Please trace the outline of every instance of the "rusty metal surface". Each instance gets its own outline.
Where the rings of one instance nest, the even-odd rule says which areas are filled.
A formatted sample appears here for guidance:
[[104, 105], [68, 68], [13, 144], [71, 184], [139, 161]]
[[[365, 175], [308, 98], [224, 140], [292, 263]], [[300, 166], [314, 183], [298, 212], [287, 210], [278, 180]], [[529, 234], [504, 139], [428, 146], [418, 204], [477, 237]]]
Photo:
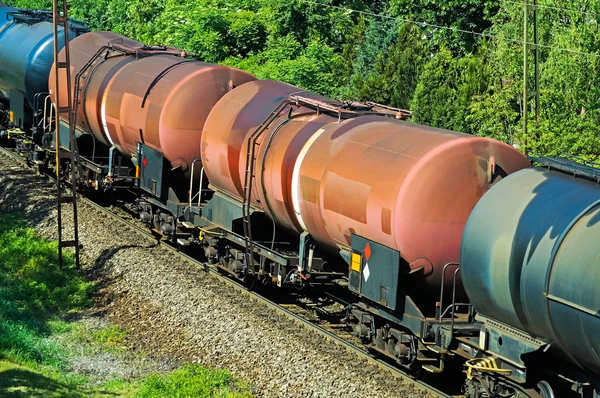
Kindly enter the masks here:
[[[236, 89], [221, 99], [211, 112], [205, 126], [202, 142], [202, 159], [209, 180], [221, 190], [240, 197], [243, 195], [244, 170], [247, 150], [247, 138], [269, 115], [271, 111], [291, 94], [303, 91], [297, 87], [278, 81], [263, 80], [252, 82]], [[277, 119], [272, 125], [275, 129], [286, 117]], [[263, 137], [271, 135], [269, 130]], [[304, 113], [300, 108], [297, 113]]]
[[398, 250], [414, 272], [423, 272], [431, 286], [440, 286], [442, 268], [446, 263], [458, 261], [460, 240], [465, 223], [473, 207], [490, 186], [512, 172], [529, 166], [527, 159], [510, 146], [488, 138], [476, 137], [378, 117], [363, 117], [328, 125], [311, 146], [302, 162], [298, 176], [298, 210], [307, 230], [318, 240], [332, 247], [349, 247], [352, 232]]
[[[101, 118], [101, 104], [104, 91], [112, 76], [125, 64], [135, 60], [118, 52], [107, 52], [107, 56], [103, 57], [102, 61], [94, 65], [83, 75], [80, 99], [80, 104], [77, 109], [77, 127], [82, 130], [91, 132], [103, 144], [110, 145], [110, 141], [103, 132]], [[110, 32], [99, 31], [87, 33], [76, 38], [70, 42], [71, 56], [71, 77], [73, 91], [75, 86], [76, 76], [93, 56], [103, 47], [110, 43], [121, 43], [131, 46], [142, 46], [142, 44], [120, 35]], [[54, 65], [50, 72], [49, 86], [52, 100], [55, 101], [54, 91], [56, 90], [54, 79]], [[61, 107], [66, 106], [67, 92], [67, 87], [64, 83], [60, 88]], [[59, 59], [64, 60], [64, 52], [60, 51]], [[67, 114], [60, 116], [66, 118]], [[65, 81], [64, 76], [60, 81]]]
[[461, 252], [461, 263], [464, 286], [472, 302], [479, 313], [544, 339], [560, 350], [571, 361], [592, 374], [600, 375], [600, 315], [598, 311], [600, 307], [600, 257], [598, 247], [600, 232], [600, 187], [596, 184], [540, 168], [520, 171], [493, 188], [476, 206], [466, 225]]
[[[298, 233], [307, 230], [318, 243], [334, 252], [350, 246], [350, 236], [354, 233], [398, 250], [413, 271], [420, 271], [432, 286], [439, 287], [443, 264], [458, 261], [461, 234], [469, 214], [481, 196], [494, 184], [510, 173], [529, 166], [527, 159], [512, 147], [494, 140], [421, 126], [380, 116], [360, 116], [339, 122], [337, 116], [320, 114], [305, 108], [277, 118], [260, 139], [255, 172], [256, 187], [253, 191], [253, 204], [263, 210], [281, 226]], [[279, 82], [257, 81], [234, 90], [219, 102], [208, 118], [202, 144], [203, 163], [210, 181], [218, 189], [238, 197], [242, 197], [247, 138], [278, 104], [297, 88]]]
[[176, 56], [173, 49], [148, 48], [132, 40], [107, 32], [95, 32], [84, 36], [72, 44], [74, 76], [103, 45], [113, 44], [107, 58], [103, 58], [84, 75], [81, 100], [78, 116], [79, 127], [91, 131], [97, 139], [109, 145], [115, 145], [124, 155], [131, 156], [135, 155], [137, 142], [141, 142], [163, 153], [173, 167], [180, 167], [183, 172], [187, 171], [193, 160], [200, 157], [200, 139], [206, 118], [216, 102], [231, 89], [255, 79], [252, 75], [236, 69], [189, 60]]
[[290, 118], [282, 117], [262, 140], [257, 157], [257, 185], [253, 199], [255, 204], [259, 204], [262, 209], [281, 226], [289, 230], [300, 233], [304, 230], [298, 222], [293, 207], [292, 185], [293, 173], [297, 158], [308, 140], [324, 125], [336, 121], [332, 117], [303, 111]]

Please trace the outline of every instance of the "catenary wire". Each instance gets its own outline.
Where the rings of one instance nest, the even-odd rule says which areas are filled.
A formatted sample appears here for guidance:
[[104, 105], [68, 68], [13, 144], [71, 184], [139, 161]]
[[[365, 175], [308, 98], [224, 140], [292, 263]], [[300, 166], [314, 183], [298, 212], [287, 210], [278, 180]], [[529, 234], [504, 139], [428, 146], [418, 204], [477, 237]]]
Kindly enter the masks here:
[[[325, 7], [336, 9], [350, 13], [356, 13], [382, 19], [393, 20], [416, 25], [422, 27], [429, 27], [457, 32], [485, 38], [501, 40], [510, 42], [522, 45], [526, 44], [533, 47], [537, 45], [532, 42], [526, 42], [519, 40], [486, 33], [473, 31], [435, 24], [422, 21], [416, 21], [408, 19], [370, 12], [368, 11], [356, 10], [310, 0], [296, 0], [300, 3], [310, 4]], [[590, 53], [581, 51], [546, 45], [538, 44], [537, 47], [541, 49], [546, 49], [560, 51], [579, 55], [592, 56], [590, 57], [600, 58], [600, 54]]]
[[[542, 4], [526, 3], [526, 5], [532, 8], [536, 7], [540, 9], [550, 9], [560, 11], [576, 13], [583, 15], [588, 15], [592, 16], [596, 18], [600, 17], [600, 14], [592, 12], [572, 9], [546, 4]], [[525, 4], [523, 1], [505, 0], [498, 0], [502, 3], [517, 4], [522, 6]]]

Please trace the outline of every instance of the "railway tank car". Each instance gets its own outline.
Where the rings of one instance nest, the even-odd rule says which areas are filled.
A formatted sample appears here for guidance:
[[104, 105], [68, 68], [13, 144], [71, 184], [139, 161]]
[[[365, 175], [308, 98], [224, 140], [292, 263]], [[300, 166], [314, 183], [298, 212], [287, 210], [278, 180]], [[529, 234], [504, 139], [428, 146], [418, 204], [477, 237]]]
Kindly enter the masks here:
[[[228, 231], [237, 231], [242, 236], [256, 233], [271, 221], [300, 238], [298, 259], [286, 262], [268, 256], [274, 245], [253, 244], [251, 235], [242, 251], [213, 238], [208, 253], [226, 269], [239, 275], [252, 274], [276, 280], [278, 284], [294, 282], [294, 277], [311, 281], [330, 276], [364, 299], [351, 313], [350, 319], [359, 335], [386, 354], [407, 362], [426, 356], [427, 348], [409, 350], [416, 345], [413, 338], [434, 339], [447, 349], [440, 320], [427, 319], [433, 314], [447, 264], [458, 262], [462, 229], [474, 205], [491, 186], [513, 172], [530, 166], [529, 161], [512, 147], [494, 140], [447, 131], [395, 120], [401, 113], [374, 104], [364, 109], [360, 105], [337, 103], [281, 82], [255, 80], [226, 94], [215, 106], [206, 123], [202, 140], [202, 160], [206, 174], [217, 194], [203, 209], [202, 217]], [[319, 260], [337, 255], [339, 268], [325, 268]], [[461, 283], [448, 277], [445, 282], [447, 292]], [[407, 328], [410, 332], [388, 328], [390, 322]], [[438, 372], [441, 368], [429, 365], [428, 370]]]
[[[0, 101], [10, 105], [10, 118], [11, 126], [22, 130], [32, 127], [34, 113], [39, 111], [43, 106], [45, 98], [48, 93], [48, 75], [53, 62], [53, 35], [52, 14], [44, 11], [30, 11], [7, 7], [0, 7], [0, 73]], [[74, 21], [70, 21], [69, 32], [68, 36], [70, 40], [87, 31], [86, 27]], [[59, 47], [63, 48], [65, 38], [64, 29], [59, 27]]]
[[[362, 237], [400, 252], [409, 272], [424, 274], [432, 288], [439, 289], [441, 281], [441, 269], [447, 262], [458, 261], [458, 250], [463, 226], [475, 203], [491, 186], [512, 172], [529, 166], [527, 159], [513, 148], [497, 141], [413, 124], [375, 115], [355, 117], [340, 121], [336, 116], [301, 107], [290, 112], [285, 111], [269, 125], [256, 150], [256, 187], [252, 192], [252, 205], [298, 235], [307, 231], [319, 245], [335, 253], [351, 249], [353, 235]], [[289, 95], [302, 90], [284, 83], [272, 81], [255, 81], [234, 90], [217, 103], [206, 123], [202, 141], [202, 158], [207, 177], [217, 189], [239, 198], [243, 195], [249, 135], [269, 116], [268, 112]], [[323, 100], [312, 93], [306, 98]]]
[[[49, 13], [27, 12], [0, 6], [0, 10], [9, 20], [0, 19], [0, 88], [15, 120], [20, 103], [24, 104], [21, 133], [29, 142], [30, 159], [43, 159], [51, 169], [56, 150], [64, 153], [65, 166], [83, 168], [83, 181], [69, 181], [76, 186], [108, 191], [127, 201], [134, 192], [141, 219], [151, 225], [157, 234], [193, 254], [199, 250], [222, 270], [252, 283], [272, 283], [298, 289], [307, 287], [343, 297], [348, 306], [346, 320], [369, 348], [416, 372], [442, 373], [446, 363], [466, 358], [465, 397], [554, 397], [553, 382], [539, 374], [553, 372], [580, 396], [598, 398], [598, 287], [596, 229], [598, 188], [557, 174], [531, 170], [527, 159], [511, 147], [494, 140], [402, 122], [409, 112], [373, 103], [340, 102], [280, 82], [259, 80], [236, 69], [189, 60], [183, 51], [170, 47], [148, 46], [110, 32], [83, 33], [76, 24], [70, 34], [75, 124], [68, 127], [65, 113], [44, 124], [39, 142], [39, 109], [34, 102], [59, 89], [66, 100], [66, 83], [55, 88], [49, 60], [34, 63], [46, 71], [44, 85], [25, 82], [39, 71], [26, 63], [11, 64], [12, 51], [47, 48], [52, 35], [39, 35], [37, 44], [24, 39], [36, 25], [48, 26]], [[67, 135], [71, 126], [77, 131], [78, 158], [69, 153], [75, 148], [52, 146], [56, 134]], [[11, 33], [10, 46], [23, 41], [29, 45], [3, 53], [4, 39]], [[547, 353], [558, 359], [532, 367]], [[463, 302], [462, 280], [473, 303]], [[27, 116], [34, 120], [33, 130], [27, 126]], [[11, 72], [25, 78], [8, 79]]]
[[[120, 154], [126, 162], [132, 158], [140, 176], [140, 187], [157, 198], [156, 203], [163, 205], [176, 214], [183, 202], [179, 198], [185, 195], [185, 180], [190, 174], [192, 163], [200, 157], [200, 141], [204, 123], [212, 107], [224, 94], [238, 86], [255, 79], [252, 75], [237, 69], [186, 59], [183, 51], [170, 47], [146, 46], [126, 37], [110, 32], [91, 32], [74, 39], [70, 44], [72, 54], [71, 69], [73, 97], [77, 91], [79, 98], [76, 113], [76, 128], [80, 131], [89, 133], [96, 142], [109, 149], [108, 169], [100, 173], [95, 172], [99, 168], [97, 164], [89, 164], [89, 170], [94, 172], [97, 185], [106, 186], [112, 184], [120, 176], [130, 180], [132, 176], [125, 170], [117, 170], [115, 162], [116, 154]], [[60, 98], [67, 99], [66, 79], [62, 79], [62, 85], [58, 89], [64, 93]], [[51, 92], [55, 90], [53, 79], [50, 79]], [[153, 213], [147, 212], [148, 217], [153, 218]], [[58, 56], [64, 58], [64, 50]], [[61, 118], [65, 120], [67, 115], [61, 114]]]
[[[600, 393], [600, 252], [598, 243], [600, 238], [600, 187], [597, 182], [600, 174], [597, 170], [590, 170], [596, 182], [592, 182], [544, 168], [536, 168], [519, 171], [490, 190], [475, 207], [466, 225], [462, 241], [461, 264], [464, 286], [483, 326], [477, 341], [479, 348], [486, 351], [497, 367], [504, 370], [508, 380], [522, 383], [549, 375], [539, 375], [543, 362], [546, 372], [564, 376], [554, 384], [544, 379], [540, 387], [544, 397], [555, 397], [571, 396], [559, 388], [567, 379], [579, 380], [578, 388], [580, 393]], [[481, 370], [477, 376], [474, 371], [470, 380], [472, 391], [491, 392], [484, 389], [486, 372]], [[584, 373], [583, 378], [567, 368], [566, 363], [571, 363]], [[576, 165], [575, 173], [582, 169], [582, 165]]]

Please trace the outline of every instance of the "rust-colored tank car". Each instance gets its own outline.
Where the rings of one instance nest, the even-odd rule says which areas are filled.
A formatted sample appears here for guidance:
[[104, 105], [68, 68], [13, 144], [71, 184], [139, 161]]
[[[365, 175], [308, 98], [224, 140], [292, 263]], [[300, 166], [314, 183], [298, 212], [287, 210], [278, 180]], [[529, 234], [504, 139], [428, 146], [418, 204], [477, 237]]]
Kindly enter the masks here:
[[[180, 166], [185, 173], [193, 160], [200, 157], [200, 138], [204, 123], [211, 109], [219, 99], [233, 88], [255, 79], [252, 75], [233, 68], [194, 61], [178, 56], [178, 50], [170, 48], [149, 48], [128, 38], [109, 32], [93, 32], [81, 36], [71, 42], [71, 72], [73, 80], [96, 53], [104, 46], [110, 46], [104, 55], [83, 72], [78, 111], [78, 128], [89, 131], [103, 144], [116, 146], [126, 157], [135, 155], [138, 141], [162, 152], [173, 167]], [[66, 101], [66, 87], [59, 87], [65, 93], [60, 97]], [[50, 88], [53, 93], [55, 88], [51, 77]]]
[[[226, 95], [213, 110], [207, 121], [202, 139], [202, 156], [206, 174], [211, 183], [221, 190], [239, 198], [243, 195], [248, 137], [278, 105], [291, 94], [303, 92], [297, 87], [277, 81], [254, 81], [235, 90], [236, 95]], [[296, 108], [290, 116], [288, 107], [281, 112], [281, 116], [271, 124], [272, 129], [261, 137], [265, 144], [258, 150], [257, 171], [261, 175], [256, 180], [259, 186], [253, 189], [253, 204], [263, 210], [281, 226], [298, 232], [301, 228], [293, 214], [292, 200], [289, 181], [291, 181], [294, 162], [304, 144], [320, 126], [335, 120], [327, 116], [317, 116], [313, 111], [306, 108]], [[311, 97], [326, 101], [329, 99], [311, 93]]]
[[[261, 138], [255, 170], [256, 178], [253, 203], [283, 226], [298, 233], [306, 231], [324, 247], [334, 251], [350, 248], [351, 234], [356, 234], [397, 250], [414, 271], [422, 269], [429, 285], [439, 287], [442, 268], [446, 263], [458, 261], [461, 235], [468, 216], [479, 199], [491, 186], [508, 174], [529, 166], [527, 159], [512, 147], [494, 140], [417, 125], [380, 116], [362, 116], [341, 121], [337, 118], [300, 108], [275, 120]], [[278, 82], [255, 81], [232, 91], [215, 106], [206, 123], [202, 143], [203, 162], [210, 181], [219, 189], [237, 196], [242, 196], [248, 136], [288, 94], [301, 89]]]

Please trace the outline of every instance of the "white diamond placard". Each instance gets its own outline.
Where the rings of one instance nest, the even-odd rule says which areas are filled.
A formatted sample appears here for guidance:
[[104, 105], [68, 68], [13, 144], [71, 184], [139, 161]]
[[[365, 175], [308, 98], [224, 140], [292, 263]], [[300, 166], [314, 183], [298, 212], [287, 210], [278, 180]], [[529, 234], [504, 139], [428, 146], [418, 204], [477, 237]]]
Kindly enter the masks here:
[[368, 263], [366, 263], [364, 268], [363, 273], [365, 281], [365, 282], [368, 281], [369, 275], [370, 277], [370, 272]]

